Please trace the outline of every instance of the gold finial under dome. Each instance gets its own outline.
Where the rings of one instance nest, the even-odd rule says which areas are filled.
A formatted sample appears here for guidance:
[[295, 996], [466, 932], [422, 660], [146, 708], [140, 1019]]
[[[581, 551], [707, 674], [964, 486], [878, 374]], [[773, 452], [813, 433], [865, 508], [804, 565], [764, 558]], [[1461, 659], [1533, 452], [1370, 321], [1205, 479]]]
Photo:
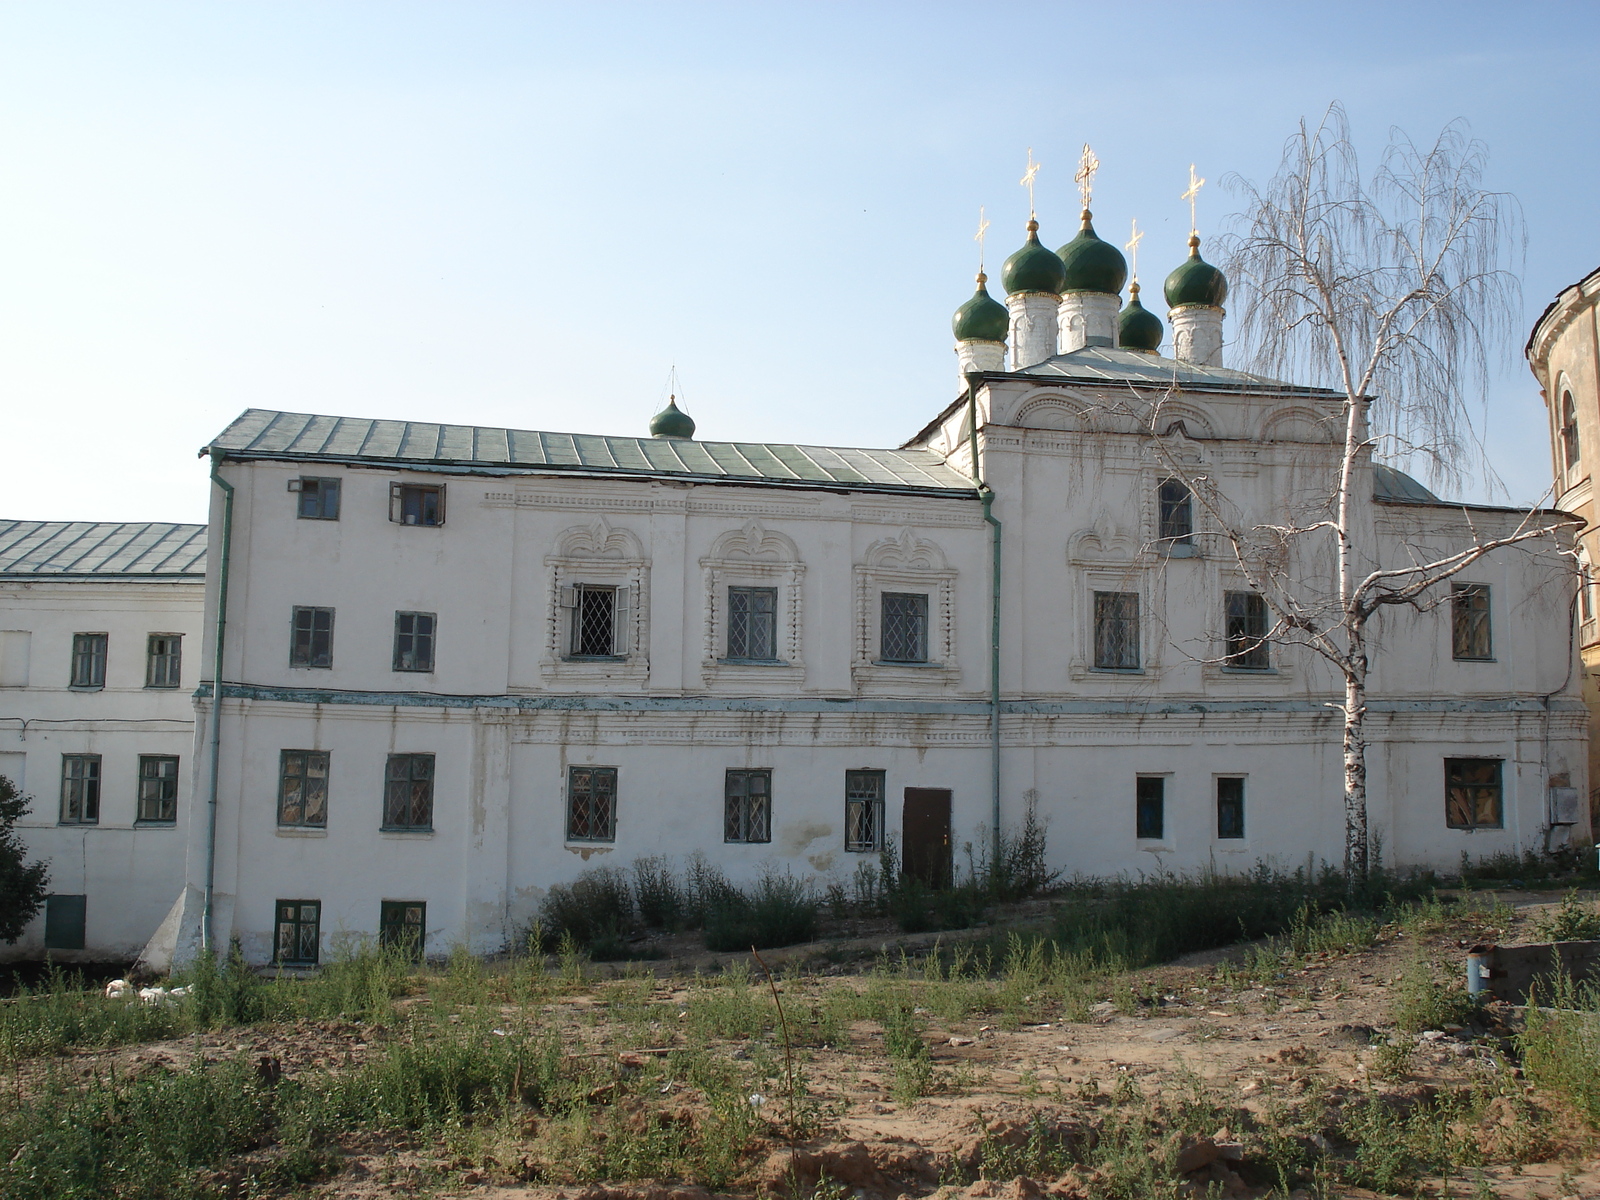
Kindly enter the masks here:
[[1196, 198], [1207, 180], [1196, 176], [1195, 164], [1191, 163], [1189, 167], [1189, 188], [1179, 197], [1188, 201], [1191, 211], [1191, 237], [1197, 237]]
[[1131, 233], [1130, 240], [1124, 244], [1130, 255], [1131, 278], [1135, 289], [1137, 289], [1138, 274], [1137, 269], [1137, 262], [1138, 246], [1145, 234], [1138, 229], [1136, 217], [1131, 222]]
[[1031, 146], [1027, 152], [1027, 166], [1024, 174], [1020, 181], [1021, 186], [1027, 187], [1029, 196], [1030, 220], [1036, 218], [1036, 210], [1034, 200], [1034, 188], [1036, 177], [1042, 164], [1035, 162], [1032, 158]]
[[1089, 144], [1085, 142], [1074, 179], [1078, 183], [1081, 199], [1082, 219], [1086, 224], [1091, 218], [1090, 210], [1094, 177], [1100, 165]]

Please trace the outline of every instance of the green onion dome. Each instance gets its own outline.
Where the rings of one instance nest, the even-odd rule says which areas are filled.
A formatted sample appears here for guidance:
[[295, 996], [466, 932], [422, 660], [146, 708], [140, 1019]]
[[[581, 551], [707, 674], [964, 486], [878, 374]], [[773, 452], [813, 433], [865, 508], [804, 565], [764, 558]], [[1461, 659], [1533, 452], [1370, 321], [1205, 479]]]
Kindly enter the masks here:
[[1118, 337], [1120, 347], [1136, 351], [1153, 353], [1158, 350], [1164, 335], [1164, 325], [1158, 316], [1143, 307], [1139, 299], [1140, 286], [1136, 280], [1130, 287], [1130, 298], [1120, 315]]
[[952, 328], [957, 341], [977, 340], [1005, 342], [1009, 331], [1009, 315], [1005, 307], [989, 295], [986, 288], [987, 276], [980, 272], [977, 277], [977, 287], [974, 295], [957, 310], [952, 319]]
[[1221, 271], [1201, 258], [1199, 252], [1200, 238], [1192, 234], [1189, 240], [1190, 258], [1167, 277], [1164, 290], [1169, 309], [1195, 305], [1221, 307], [1227, 295], [1227, 282]]
[[1064, 266], [1064, 292], [1088, 292], [1118, 295], [1127, 279], [1127, 263], [1119, 249], [1099, 238], [1093, 229], [1090, 210], [1084, 209], [1081, 216], [1082, 224], [1080, 234], [1057, 252]]
[[676, 407], [675, 397], [669, 397], [669, 403], [667, 407], [652, 418], [649, 425], [650, 435], [655, 438], [680, 438], [689, 439], [693, 437], [696, 427], [694, 420]]
[[1064, 275], [1063, 265], [1058, 256], [1041, 244], [1037, 236], [1038, 222], [1031, 218], [1027, 225], [1028, 239], [1024, 246], [1007, 259], [1002, 268], [1002, 284], [1008, 295], [1026, 292], [1060, 294]]

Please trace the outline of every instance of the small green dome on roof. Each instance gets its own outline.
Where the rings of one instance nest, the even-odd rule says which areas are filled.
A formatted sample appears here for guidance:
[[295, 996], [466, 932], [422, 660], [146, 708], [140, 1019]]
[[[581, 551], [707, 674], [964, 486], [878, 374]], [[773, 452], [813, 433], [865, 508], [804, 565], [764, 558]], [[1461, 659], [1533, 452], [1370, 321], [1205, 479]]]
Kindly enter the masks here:
[[1221, 307], [1227, 295], [1227, 282], [1221, 271], [1201, 258], [1199, 252], [1200, 238], [1192, 234], [1189, 240], [1190, 258], [1169, 275], [1165, 283], [1164, 292], [1169, 309], [1195, 305]]
[[1091, 212], [1087, 208], [1082, 211], [1082, 225], [1079, 235], [1057, 251], [1064, 268], [1063, 292], [1089, 292], [1115, 295], [1120, 293], [1127, 278], [1127, 263], [1119, 249], [1099, 238], [1093, 229]]
[[1031, 218], [1027, 225], [1028, 239], [1024, 246], [1007, 259], [1002, 268], [1002, 284], [1008, 295], [1026, 292], [1061, 294], [1064, 268], [1058, 256], [1041, 244], [1037, 236], [1038, 222]]
[[980, 272], [977, 278], [977, 287], [974, 295], [957, 310], [952, 319], [952, 328], [957, 341], [977, 340], [1005, 342], [1009, 331], [1009, 315], [1005, 307], [989, 295], [986, 288], [987, 276]]
[[677, 408], [675, 402], [675, 397], [670, 397], [668, 406], [652, 418], [649, 425], [650, 435], [655, 438], [676, 438], [691, 439], [695, 432], [696, 424], [691, 417]]
[[1144, 308], [1139, 298], [1140, 286], [1136, 281], [1130, 286], [1130, 299], [1120, 315], [1118, 335], [1120, 347], [1141, 352], [1156, 353], [1163, 339], [1165, 326], [1157, 315]]

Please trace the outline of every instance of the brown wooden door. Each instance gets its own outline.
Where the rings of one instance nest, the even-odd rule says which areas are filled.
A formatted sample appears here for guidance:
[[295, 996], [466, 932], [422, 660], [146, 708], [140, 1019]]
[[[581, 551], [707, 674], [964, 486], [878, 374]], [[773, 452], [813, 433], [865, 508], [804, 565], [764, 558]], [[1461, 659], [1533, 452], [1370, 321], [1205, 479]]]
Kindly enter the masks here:
[[951, 791], [947, 789], [921, 788], [906, 788], [904, 795], [903, 822], [903, 873], [935, 888], [949, 887], [951, 880]]

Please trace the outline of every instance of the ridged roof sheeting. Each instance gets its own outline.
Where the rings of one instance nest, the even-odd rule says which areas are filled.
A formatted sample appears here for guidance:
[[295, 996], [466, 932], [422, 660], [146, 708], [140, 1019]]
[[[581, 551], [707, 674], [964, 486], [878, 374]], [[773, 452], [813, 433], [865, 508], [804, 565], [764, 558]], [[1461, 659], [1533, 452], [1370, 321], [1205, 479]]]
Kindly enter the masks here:
[[370, 460], [423, 469], [433, 466], [508, 471], [564, 471], [680, 477], [731, 483], [973, 493], [973, 482], [932, 451], [822, 447], [777, 443], [728, 443], [681, 439], [632, 438], [312, 415], [250, 408], [216, 438], [208, 448], [240, 458]]
[[1120, 348], [1085, 347], [1068, 353], [1055, 356], [1013, 374], [1047, 377], [1094, 383], [1103, 382], [1128, 383], [1147, 386], [1183, 386], [1234, 391], [1243, 390], [1276, 394], [1286, 393], [1333, 397], [1341, 394], [1325, 389], [1295, 385], [1267, 377], [1221, 367], [1208, 366]]
[[0, 520], [0, 577], [127, 579], [204, 578], [207, 527], [202, 524], [66, 522]]

